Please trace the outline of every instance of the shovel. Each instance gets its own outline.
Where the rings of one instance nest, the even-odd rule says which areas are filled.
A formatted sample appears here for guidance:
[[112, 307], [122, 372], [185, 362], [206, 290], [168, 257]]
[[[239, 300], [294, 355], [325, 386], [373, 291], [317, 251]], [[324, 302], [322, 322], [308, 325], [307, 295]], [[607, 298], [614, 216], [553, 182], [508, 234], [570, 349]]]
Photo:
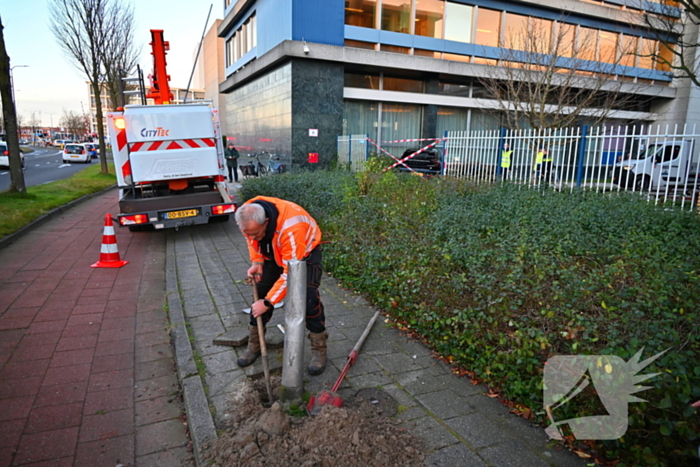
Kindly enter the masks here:
[[378, 310], [371, 319], [360, 338], [352, 350], [344, 367], [335, 383], [330, 391], [326, 390], [322, 390], [316, 395], [311, 397], [307, 406], [307, 410], [310, 415], [317, 415], [321, 410], [324, 405], [332, 405], [336, 407], [342, 407], [344, 401], [336, 392], [340, 386], [351, 365], [355, 362], [360, 349], [372, 328], [379, 314]]
[[[272, 404], [273, 400], [270, 378], [270, 374], [267, 349], [264, 332], [264, 325], [262, 320], [262, 316], [257, 316], [257, 326], [260, 344], [261, 346], [261, 353], [264, 373], [269, 404]], [[252, 281], [253, 289], [254, 303], [259, 300], [256, 282], [255, 280]]]

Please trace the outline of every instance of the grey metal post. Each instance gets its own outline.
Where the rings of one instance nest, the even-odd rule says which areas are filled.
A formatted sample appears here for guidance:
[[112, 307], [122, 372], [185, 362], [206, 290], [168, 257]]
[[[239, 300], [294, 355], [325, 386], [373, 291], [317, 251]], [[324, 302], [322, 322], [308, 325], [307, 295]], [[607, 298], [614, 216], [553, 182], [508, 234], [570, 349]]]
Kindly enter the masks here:
[[305, 261], [291, 260], [288, 265], [287, 291], [287, 305], [285, 313], [285, 328], [284, 351], [280, 397], [281, 401], [301, 401], [303, 394], [303, 384], [304, 340], [307, 286], [307, 266]]

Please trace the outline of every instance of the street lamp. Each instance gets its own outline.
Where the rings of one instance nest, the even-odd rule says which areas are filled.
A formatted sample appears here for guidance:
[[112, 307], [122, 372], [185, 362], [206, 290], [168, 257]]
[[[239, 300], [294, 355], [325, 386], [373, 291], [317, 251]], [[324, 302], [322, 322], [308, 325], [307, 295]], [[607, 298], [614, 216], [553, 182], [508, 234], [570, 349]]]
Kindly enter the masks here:
[[29, 67], [29, 65], [17, 65], [10, 67], [9, 73], [10, 81], [12, 92], [12, 97], [13, 103], [15, 103], [16, 104], [14, 88], [14, 85], [12, 71], [14, 68], [23, 67]]

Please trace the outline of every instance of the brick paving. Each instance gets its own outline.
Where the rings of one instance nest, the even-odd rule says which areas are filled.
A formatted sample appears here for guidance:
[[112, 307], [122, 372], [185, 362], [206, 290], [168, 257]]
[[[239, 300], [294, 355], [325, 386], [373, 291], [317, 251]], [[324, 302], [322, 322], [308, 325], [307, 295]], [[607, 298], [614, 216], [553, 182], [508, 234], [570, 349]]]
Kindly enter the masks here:
[[115, 227], [120, 255], [131, 262], [120, 269], [99, 269], [89, 267], [99, 259], [105, 213], [117, 211], [115, 190], [110, 190], [77, 205], [22, 235], [20, 239], [0, 250], [0, 467], [20, 465], [73, 466], [167, 466], [194, 465], [187, 431], [183, 421], [183, 409], [165, 312], [165, 233], [132, 234], [128, 230]]

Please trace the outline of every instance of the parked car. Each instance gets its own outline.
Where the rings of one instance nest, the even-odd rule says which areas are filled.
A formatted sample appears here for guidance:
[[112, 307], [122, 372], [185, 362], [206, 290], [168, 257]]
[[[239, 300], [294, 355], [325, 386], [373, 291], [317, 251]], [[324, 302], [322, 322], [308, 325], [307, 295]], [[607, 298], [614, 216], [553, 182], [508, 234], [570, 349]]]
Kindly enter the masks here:
[[[0, 168], [5, 168], [9, 169], [9, 153], [6, 142], [0, 142]], [[23, 168], [25, 167], [24, 154], [22, 149], [20, 149], [20, 153], [21, 167]]]
[[92, 159], [88, 150], [84, 144], [74, 143], [66, 143], [64, 146], [62, 157], [63, 162], [78, 162], [91, 163]]
[[92, 158], [97, 158], [98, 153], [98, 149], [96, 145], [92, 143], [83, 143]]
[[[423, 151], [404, 162], [414, 172], [422, 176], [428, 176], [439, 175], [441, 172], [441, 164], [439, 155], [437, 150], [433, 149], [428, 149]], [[420, 148], [409, 149], [404, 152], [400, 158], [401, 159], [409, 156], [419, 150]], [[396, 168], [400, 171], [411, 172], [411, 170], [400, 164]]]

